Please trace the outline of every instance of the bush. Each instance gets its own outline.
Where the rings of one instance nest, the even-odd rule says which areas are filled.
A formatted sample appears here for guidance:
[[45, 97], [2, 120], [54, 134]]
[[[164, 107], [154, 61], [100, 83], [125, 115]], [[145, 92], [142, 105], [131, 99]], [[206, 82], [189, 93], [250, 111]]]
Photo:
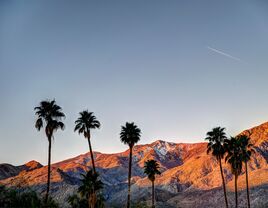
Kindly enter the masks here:
[[37, 194], [37, 193], [33, 191], [25, 190], [8, 189], [3, 186], [0, 186], [0, 207], [3, 208], [11, 208], [9, 207], [16, 208], [16, 207], [23, 208], [57, 208], [59, 207], [55, 201], [51, 198], [50, 197], [47, 203], [45, 203], [44, 199], [40, 199]]
[[144, 202], [138, 202], [140, 203], [136, 203], [131, 206], [131, 207], [136, 208], [149, 208], [149, 206]]

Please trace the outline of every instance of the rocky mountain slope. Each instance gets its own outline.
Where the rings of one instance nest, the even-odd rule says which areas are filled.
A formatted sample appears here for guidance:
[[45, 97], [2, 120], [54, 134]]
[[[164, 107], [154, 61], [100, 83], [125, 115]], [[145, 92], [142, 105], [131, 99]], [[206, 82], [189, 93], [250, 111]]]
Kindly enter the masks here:
[[[221, 182], [220, 171], [216, 160], [211, 156], [206, 154], [206, 143], [187, 144], [183, 143], [174, 143], [158, 140], [150, 144], [135, 146], [133, 154], [132, 201], [147, 201], [150, 197], [150, 182], [143, 173], [143, 169], [144, 162], [148, 159], [154, 159], [158, 161], [160, 165], [162, 174], [156, 178], [156, 197], [158, 207], [224, 207], [224, 201], [221, 186]], [[249, 164], [249, 172], [251, 191], [252, 207], [268, 207], [268, 122], [241, 133], [251, 133], [252, 141], [256, 149], [256, 153], [253, 157]], [[96, 152], [94, 154], [97, 170], [100, 174], [105, 186], [103, 193], [108, 204], [119, 205], [125, 203], [127, 191], [128, 150], [120, 153], [108, 154]], [[76, 191], [80, 183], [80, 174], [85, 172], [91, 164], [89, 152], [88, 153], [57, 163], [53, 164], [51, 177], [52, 185], [52, 195], [66, 207], [66, 197]], [[41, 193], [45, 192], [47, 172], [47, 166], [42, 166], [36, 162], [32, 161], [22, 166], [16, 167], [6, 164], [0, 165], [0, 183], [9, 186], [27, 186]], [[223, 168], [227, 183], [227, 189], [230, 203], [232, 204], [234, 195], [233, 192], [233, 177], [227, 164], [223, 163]], [[239, 199], [242, 205], [246, 206], [245, 187], [245, 176], [244, 169], [238, 181], [239, 187]]]
[[44, 167], [41, 164], [36, 161], [32, 160], [34, 161], [29, 161], [29, 162], [23, 165], [19, 166], [15, 166], [8, 164], [0, 164], [0, 180], [1, 180], [18, 175], [20, 172], [24, 171], [28, 172], [39, 168]]

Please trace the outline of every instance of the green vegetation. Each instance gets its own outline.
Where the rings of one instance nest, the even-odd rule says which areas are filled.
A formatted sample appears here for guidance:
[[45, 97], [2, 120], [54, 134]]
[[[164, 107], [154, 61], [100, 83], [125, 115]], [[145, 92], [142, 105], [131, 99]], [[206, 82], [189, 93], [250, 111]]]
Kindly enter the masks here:
[[[48, 152], [48, 168], [47, 187], [45, 201], [48, 202], [50, 186], [51, 163], [51, 150], [52, 138], [54, 138], [54, 132], [55, 132], [59, 129], [64, 129], [64, 123], [60, 120], [65, 117], [64, 113], [62, 113], [62, 111], [61, 107], [56, 104], [55, 100], [50, 101], [49, 100], [45, 101], [41, 101], [39, 106], [34, 108], [37, 119], [35, 125], [36, 129], [40, 132], [41, 128], [45, 127], [45, 132], [49, 143]], [[44, 123], [46, 126], [44, 127]]]
[[[149, 208], [149, 206], [145, 203], [147, 202], [139, 202], [135, 203], [135, 202], [131, 204], [131, 208]], [[115, 208], [122, 208], [122, 205], [111, 205], [108, 207]]]
[[204, 140], [208, 140], [207, 150], [207, 154], [208, 153], [212, 152], [212, 154], [217, 160], [219, 164], [222, 180], [223, 189], [224, 193], [226, 208], [228, 208], [228, 202], [227, 197], [225, 184], [223, 172], [222, 168], [222, 164], [221, 160], [224, 158], [225, 152], [224, 146], [224, 142], [226, 139], [225, 128], [218, 127], [214, 128], [213, 127], [212, 131], [207, 132], [207, 136]]
[[144, 202], [137, 202], [139, 203], [135, 203], [130, 207], [135, 208], [149, 208], [149, 206]]
[[[89, 147], [93, 171], [92, 173], [90, 170], [86, 176], [88, 181], [90, 176], [93, 178], [96, 177], [98, 177], [95, 166], [93, 152], [91, 144], [91, 136], [90, 129], [93, 129], [100, 128], [100, 123], [93, 114], [93, 112], [89, 112], [86, 110], [81, 112], [80, 111], [80, 116], [75, 122], [75, 126], [74, 131], [78, 131], [79, 134], [83, 133], [85, 138], [88, 140]], [[87, 195], [89, 203], [89, 204], [91, 207], [95, 207], [96, 201], [96, 196], [97, 198], [95, 191], [97, 191], [98, 190], [94, 189], [94, 186], [90, 186], [92, 187], [91, 193]], [[89, 176], [88, 174], [92, 174], [90, 175]], [[84, 180], [86, 180], [85, 177]]]
[[75, 122], [75, 127], [74, 131], [78, 131], [79, 135], [81, 133], [83, 133], [85, 138], [87, 138], [89, 146], [90, 153], [91, 157], [92, 165], [94, 173], [96, 173], [96, 172], [93, 153], [90, 139], [91, 139], [90, 129], [100, 128], [100, 123], [93, 114], [93, 112], [88, 112], [87, 110], [85, 111], [79, 112], [80, 116]]
[[129, 164], [128, 183], [128, 193], [127, 204], [127, 208], [130, 208], [131, 190], [131, 177], [132, 159], [132, 153], [134, 145], [140, 140], [141, 132], [141, 131], [133, 122], [131, 123], [126, 122], [125, 126], [122, 126], [120, 136], [121, 142], [129, 146]]
[[88, 202], [91, 208], [94, 208], [98, 202], [98, 199], [100, 195], [100, 191], [103, 187], [103, 183], [97, 178], [99, 177], [98, 173], [94, 173], [92, 170], [88, 171], [86, 175], [82, 175], [83, 177], [82, 181], [82, 185], [79, 187], [78, 192], [80, 193], [81, 197], [84, 197], [88, 199], [89, 200]]
[[242, 158], [242, 162], [244, 162], [245, 166], [246, 180], [247, 194], [247, 198], [248, 208], [250, 208], [250, 203], [249, 190], [248, 173], [248, 169], [247, 165], [248, 161], [250, 161], [252, 153], [255, 153], [255, 151], [252, 144], [250, 142], [250, 132], [248, 132], [249, 136], [246, 135], [242, 135], [238, 137], [241, 143], [242, 152], [241, 153]]
[[69, 196], [67, 202], [68, 200], [69, 205], [73, 208], [87, 208], [89, 207], [88, 203], [88, 199], [84, 198], [81, 198], [81, 196], [76, 194], [72, 194], [74, 195]]
[[231, 137], [230, 140], [226, 140], [226, 147], [227, 155], [225, 159], [230, 165], [232, 174], [234, 175], [235, 179], [235, 200], [236, 208], [238, 207], [238, 203], [237, 188], [237, 184], [238, 176], [241, 174], [242, 170], [242, 159], [240, 142], [237, 138], [233, 137]]
[[224, 176], [223, 174], [221, 161], [224, 157], [225, 160], [230, 166], [231, 171], [234, 176], [235, 198], [235, 207], [238, 208], [238, 195], [237, 184], [238, 178], [242, 171], [243, 163], [245, 164], [246, 179], [247, 191], [247, 203], [249, 208], [250, 208], [249, 188], [248, 177], [248, 170], [247, 165], [248, 161], [250, 161], [252, 153], [254, 153], [253, 145], [250, 142], [250, 133], [249, 136], [244, 134], [228, 139], [224, 131], [225, 129], [220, 127], [216, 127], [209, 132], [208, 131], [206, 140], [209, 140], [207, 147], [207, 153], [212, 151], [212, 155], [216, 158], [220, 165], [221, 174], [223, 183], [224, 195], [225, 196], [226, 208], [228, 205], [224, 180]]
[[0, 186], [0, 207], [3, 208], [18, 208], [16, 207], [25, 208], [57, 208], [59, 207], [57, 203], [51, 198], [46, 199], [39, 198], [36, 192], [31, 191], [27, 190], [22, 190], [8, 189], [3, 186]]
[[152, 208], [155, 208], [155, 191], [154, 186], [155, 176], [156, 174], [160, 175], [161, 174], [159, 170], [159, 168], [160, 168], [158, 163], [156, 162], [158, 161], [152, 160], [148, 160], [145, 162], [144, 169], [144, 173], [147, 174], [148, 178], [152, 183]]
[[82, 181], [81, 179], [82, 184], [78, 189], [78, 191], [79, 195], [75, 194], [73, 195], [68, 198], [68, 203], [74, 208], [82, 208], [86, 207], [93, 208], [103, 208], [104, 206], [104, 200], [102, 196], [101, 191], [103, 187], [103, 184], [99, 178], [99, 177], [98, 173], [94, 173], [91, 169], [86, 174], [82, 174]]

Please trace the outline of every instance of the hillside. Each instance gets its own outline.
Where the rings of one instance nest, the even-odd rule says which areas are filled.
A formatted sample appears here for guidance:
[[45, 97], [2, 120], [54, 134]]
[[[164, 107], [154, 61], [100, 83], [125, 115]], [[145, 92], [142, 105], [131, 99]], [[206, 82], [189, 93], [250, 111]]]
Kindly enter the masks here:
[[[145, 161], [152, 158], [158, 161], [160, 165], [162, 174], [156, 178], [156, 196], [158, 207], [219, 207], [224, 204], [221, 184], [220, 171], [216, 160], [211, 156], [206, 154], [206, 143], [187, 144], [181, 143], [174, 143], [158, 140], [150, 144], [135, 146], [133, 154], [132, 192], [134, 201], [139, 200], [147, 201], [150, 197], [150, 183], [145, 176], [142, 169]], [[268, 203], [268, 122], [262, 125], [249, 129], [256, 152], [249, 164], [249, 172], [252, 203], [253, 207], [265, 207]], [[95, 152], [96, 166], [101, 178], [105, 185], [104, 193], [107, 203], [119, 205], [125, 202], [126, 197], [128, 164], [128, 150], [120, 153], [110, 154]], [[51, 177], [52, 187], [52, 195], [64, 205], [65, 199], [76, 190], [80, 182], [80, 174], [85, 172], [91, 164], [89, 152], [87, 153], [52, 165], [52, 173]], [[41, 193], [45, 193], [47, 168], [33, 161], [22, 166], [17, 167], [7, 164], [0, 164], [0, 183], [9, 186], [27, 186]], [[234, 196], [233, 191], [233, 177], [227, 164], [223, 163], [223, 168], [227, 183], [227, 188], [230, 204]], [[240, 194], [239, 199], [245, 205], [245, 176], [243, 172], [238, 181]]]

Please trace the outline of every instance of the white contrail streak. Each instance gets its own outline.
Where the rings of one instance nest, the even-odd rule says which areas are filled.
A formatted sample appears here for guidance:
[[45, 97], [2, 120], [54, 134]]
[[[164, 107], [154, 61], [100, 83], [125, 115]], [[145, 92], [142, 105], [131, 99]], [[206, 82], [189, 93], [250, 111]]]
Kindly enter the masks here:
[[241, 59], [231, 55], [222, 51], [216, 49], [209, 46], [207, 46], [207, 50], [208, 49], [214, 52], [224, 56], [240, 62], [245, 62], [241, 60]]

